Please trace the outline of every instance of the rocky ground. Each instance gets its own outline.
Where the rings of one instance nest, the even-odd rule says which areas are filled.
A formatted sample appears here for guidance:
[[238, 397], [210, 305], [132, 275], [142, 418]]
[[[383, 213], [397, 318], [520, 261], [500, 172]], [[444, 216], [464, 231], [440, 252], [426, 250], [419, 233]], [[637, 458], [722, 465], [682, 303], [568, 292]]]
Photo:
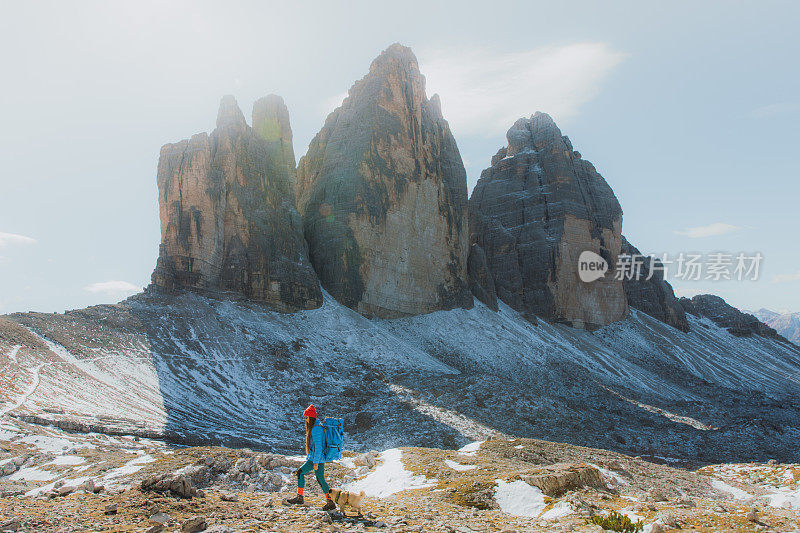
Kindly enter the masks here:
[[362, 518], [320, 511], [324, 500], [315, 481], [309, 479], [305, 506], [285, 507], [281, 501], [295, 491], [293, 471], [303, 458], [220, 447], [170, 447], [158, 441], [122, 436], [71, 433], [6, 418], [0, 426], [0, 531], [59, 532], [164, 531], [254, 532], [259, 531], [412, 531], [449, 532], [500, 531], [601, 531], [591, 518], [617, 511], [640, 523], [648, 533], [681, 528], [686, 531], [800, 531], [800, 466], [775, 463], [708, 465], [696, 471], [660, 464], [614, 452], [543, 441], [499, 436], [455, 450], [407, 448], [357, 454], [348, 451], [342, 461], [328, 465], [327, 476], [332, 486], [365, 493]]

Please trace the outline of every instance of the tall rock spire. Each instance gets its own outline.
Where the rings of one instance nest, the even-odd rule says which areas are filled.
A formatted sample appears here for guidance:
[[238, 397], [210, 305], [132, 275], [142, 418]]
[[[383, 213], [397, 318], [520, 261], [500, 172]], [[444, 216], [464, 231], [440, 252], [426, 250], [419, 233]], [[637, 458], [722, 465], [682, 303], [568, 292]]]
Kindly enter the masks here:
[[209, 291], [231, 291], [249, 298], [264, 301], [281, 310], [293, 310], [318, 307], [322, 301], [319, 285], [307, 255], [307, 247], [302, 235], [302, 220], [294, 205], [294, 194], [290, 171], [294, 168], [293, 156], [289, 165], [285, 140], [291, 143], [288, 115], [280, 97], [272, 97], [273, 108], [285, 116], [285, 126], [278, 124], [276, 138], [268, 140], [247, 125], [244, 116], [232, 96], [225, 96], [221, 102], [215, 131], [209, 136], [204, 133], [162, 148], [158, 168], [158, 182], [162, 240], [158, 260], [151, 280], [154, 285], [166, 289], [191, 288]]
[[537, 113], [529, 119], [520, 119], [507, 131], [508, 144], [493, 157], [489, 168], [483, 171], [470, 199], [471, 238], [485, 253], [498, 297], [517, 310], [578, 327], [594, 328], [619, 320], [627, 314], [628, 307], [622, 283], [608, 275], [589, 284], [580, 280], [578, 273], [579, 255], [584, 251], [591, 251], [602, 257], [613, 271], [622, 245], [622, 210], [611, 188], [590, 163], [583, 159], [547, 114]]
[[296, 186], [296, 162], [293, 147], [293, 137], [288, 110], [282, 98], [277, 95], [271, 94], [256, 101], [253, 106], [252, 119], [253, 130], [280, 154], [273, 154], [274, 158], [282, 157], [286, 165], [292, 190], [293, 192]]
[[438, 98], [426, 98], [425, 83], [412, 50], [395, 43], [373, 61], [366, 76], [354, 84], [341, 106], [331, 113], [298, 165], [298, 209], [302, 212], [311, 259], [324, 287], [339, 301], [367, 316], [394, 317], [473, 305], [466, 281], [468, 227], [466, 174], [456, 143], [440, 111]]

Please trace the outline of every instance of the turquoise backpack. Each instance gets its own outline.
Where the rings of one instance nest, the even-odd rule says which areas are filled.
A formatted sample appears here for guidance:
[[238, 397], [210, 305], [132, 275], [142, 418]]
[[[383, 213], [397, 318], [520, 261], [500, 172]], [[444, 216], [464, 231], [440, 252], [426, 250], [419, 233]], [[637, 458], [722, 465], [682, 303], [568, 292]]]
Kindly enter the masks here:
[[324, 433], [324, 443], [323, 456], [325, 462], [340, 460], [343, 447], [343, 419], [333, 418], [324, 418], [321, 423]]

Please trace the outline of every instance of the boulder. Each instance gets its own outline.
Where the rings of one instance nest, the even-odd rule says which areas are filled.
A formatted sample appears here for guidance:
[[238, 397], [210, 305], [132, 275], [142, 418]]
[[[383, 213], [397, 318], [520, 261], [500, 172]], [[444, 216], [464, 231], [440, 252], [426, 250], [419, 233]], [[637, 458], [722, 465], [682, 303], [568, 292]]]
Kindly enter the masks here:
[[228, 457], [224, 455], [219, 455], [212, 460], [210, 466], [213, 472], [225, 472], [229, 471], [231, 467], [231, 463]]
[[168, 492], [178, 497], [183, 498], [202, 497], [204, 493], [193, 486], [191, 478], [183, 474], [154, 474], [142, 480], [139, 488], [144, 492], [150, 491], [162, 493]]
[[358, 455], [352, 458], [353, 464], [357, 466], [364, 466], [371, 467], [375, 466], [378, 453], [375, 451], [370, 451]]
[[369, 317], [393, 318], [473, 305], [467, 282], [468, 229], [466, 172], [448, 122], [442, 117], [438, 95], [428, 99], [416, 58], [410, 49], [395, 43], [372, 62], [368, 74], [352, 86], [341, 106], [331, 113], [298, 165], [298, 208], [302, 214], [312, 262], [324, 288], [339, 302]]
[[557, 463], [543, 468], [534, 473], [522, 475], [521, 479], [527, 483], [537, 487], [546, 495], [552, 497], [560, 497], [568, 492], [581, 490], [588, 487], [595, 488], [605, 488], [605, 482], [601, 473], [598, 469], [590, 466], [561, 463]]
[[93, 479], [88, 479], [81, 484], [79, 488], [89, 493], [95, 493], [96, 487]]
[[687, 332], [689, 327], [685, 311], [674, 294], [673, 288], [664, 278], [663, 264], [656, 259], [652, 262], [653, 267], [651, 270], [649, 258], [640, 262], [635, 259], [641, 256], [641, 252], [627, 241], [623, 235], [622, 242], [621, 255], [626, 255], [632, 257], [638, 267], [636, 275], [623, 277], [623, 286], [629, 306], [639, 310], [657, 319], [682, 331]]
[[294, 160], [287, 112], [281, 98], [274, 96], [257, 101], [254, 110], [254, 128], [249, 127], [234, 98], [227, 95], [221, 102], [215, 131], [210, 136], [202, 133], [175, 144], [167, 144], [162, 148], [158, 168], [158, 182], [161, 225], [161, 243], [156, 268], [152, 276], [153, 286], [168, 290], [190, 288], [209, 292], [228, 291], [271, 304], [276, 309], [288, 311], [320, 307], [322, 300], [321, 292], [307, 253], [307, 248], [302, 233], [302, 221], [294, 205], [293, 176]]
[[179, 471], [190, 480], [194, 486], [200, 486], [209, 482], [213, 478], [212, 468], [203, 464], [196, 464], [185, 467]]
[[667, 528], [670, 529], [680, 529], [681, 527], [679, 520], [670, 512], [663, 512], [659, 513], [657, 521]]
[[664, 502], [669, 500], [668, 496], [661, 490], [657, 488], [652, 488], [647, 491], [646, 497], [646, 501], [651, 502]]
[[230, 492], [220, 492], [220, 498], [222, 501], [231, 502], [238, 502], [239, 498], [238, 494]]
[[14, 532], [18, 531], [22, 528], [22, 524], [21, 520], [17, 517], [11, 518], [0, 521], [0, 532]]
[[[624, 318], [629, 311], [622, 282], [614, 278], [613, 273], [622, 245], [622, 209], [611, 188], [590, 162], [584, 160], [548, 115], [538, 112], [530, 118], [519, 119], [507, 132], [507, 146], [500, 149], [491, 161], [491, 166], [483, 171], [470, 198], [470, 242], [478, 244], [485, 254], [497, 297], [516, 310], [577, 327], [592, 329]], [[609, 268], [603, 277], [588, 283], [579, 278], [579, 257], [588, 250], [604, 260]], [[491, 292], [489, 284], [480, 286], [480, 291]]]
[[170, 520], [170, 516], [162, 512], [158, 512], [149, 517], [149, 521], [154, 524], [157, 524], [162, 526], [168, 524]]
[[200, 516], [196, 516], [191, 518], [184, 521], [181, 526], [181, 533], [195, 533], [203, 531], [207, 528], [207, 524], [205, 518]]

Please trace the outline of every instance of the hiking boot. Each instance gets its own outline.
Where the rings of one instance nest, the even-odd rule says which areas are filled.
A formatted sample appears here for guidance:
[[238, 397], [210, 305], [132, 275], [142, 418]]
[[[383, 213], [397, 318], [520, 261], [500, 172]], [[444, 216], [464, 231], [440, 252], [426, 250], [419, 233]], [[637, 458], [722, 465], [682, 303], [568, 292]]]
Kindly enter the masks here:
[[293, 498], [289, 499], [284, 499], [284, 503], [287, 505], [300, 505], [304, 504], [304, 499], [302, 495], [298, 495]]
[[326, 503], [322, 509], [324, 511], [331, 511], [335, 509], [336, 509], [336, 504], [331, 499], [327, 499]]

